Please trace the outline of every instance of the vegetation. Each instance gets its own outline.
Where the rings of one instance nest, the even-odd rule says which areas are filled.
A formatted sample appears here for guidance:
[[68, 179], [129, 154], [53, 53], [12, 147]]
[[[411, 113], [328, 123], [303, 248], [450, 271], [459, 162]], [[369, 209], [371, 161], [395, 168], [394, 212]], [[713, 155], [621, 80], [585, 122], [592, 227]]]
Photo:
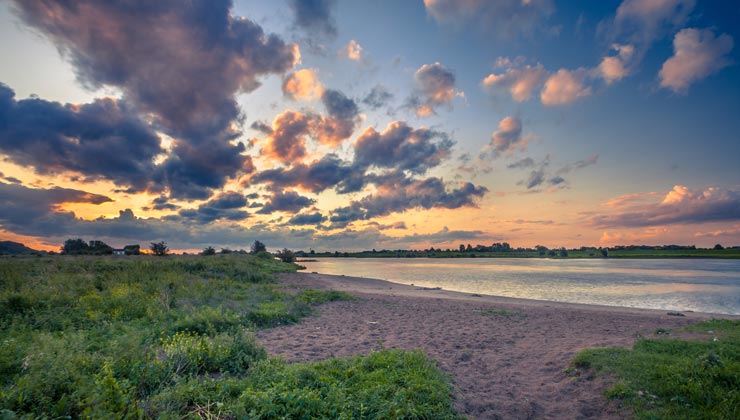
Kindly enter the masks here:
[[685, 341], [667, 338], [655, 339], [642, 339], [636, 342], [632, 350], [620, 348], [594, 349], [582, 351], [573, 361], [576, 368], [614, 375], [618, 382], [606, 391], [607, 397], [620, 399], [633, 408], [637, 419], [740, 419], [740, 321], [713, 320], [688, 328], [708, 335], [708, 339]]
[[165, 256], [169, 253], [169, 249], [166, 242], [164, 241], [160, 241], [158, 242], [154, 242], [150, 244], [150, 249], [153, 255], [158, 256]]
[[286, 248], [284, 248], [284, 249], [276, 253], [276, 255], [282, 262], [289, 263], [293, 263], [296, 261], [296, 257], [294, 253], [290, 250]]
[[251, 247], [250, 253], [255, 255], [258, 254], [262, 252], [266, 252], [266, 245], [260, 241], [256, 239]]
[[532, 248], [513, 248], [507, 243], [495, 243], [489, 246], [483, 245], [461, 245], [455, 249], [431, 248], [423, 250], [377, 250], [354, 252], [338, 252], [294, 251], [297, 258], [330, 257], [377, 258], [728, 258], [735, 259], [740, 258], [740, 247], [714, 247], [710, 249], [697, 248], [693, 246], [666, 245], [660, 246], [619, 246], [607, 248], [583, 247], [571, 249], [561, 248], [551, 249], [545, 246], [539, 245]]
[[293, 270], [297, 267], [269, 258], [235, 254], [208, 257], [183, 256], [165, 257], [68, 257], [0, 258], [0, 418], [160, 418], [164, 419], [201, 418], [455, 418], [451, 405], [449, 384], [436, 367], [420, 353], [382, 351], [366, 357], [329, 360], [323, 363], [292, 365], [268, 357], [264, 349], [254, 341], [253, 330], [299, 321], [319, 303], [352, 298], [344, 293], [309, 290], [293, 295], [279, 291], [270, 274]]

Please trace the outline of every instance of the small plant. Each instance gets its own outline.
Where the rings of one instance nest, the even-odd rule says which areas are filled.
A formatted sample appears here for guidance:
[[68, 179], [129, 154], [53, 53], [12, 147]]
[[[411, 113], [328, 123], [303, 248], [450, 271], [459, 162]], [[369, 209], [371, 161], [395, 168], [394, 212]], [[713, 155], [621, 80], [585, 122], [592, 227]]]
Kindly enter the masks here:
[[517, 311], [513, 311], [498, 309], [492, 309], [490, 310], [481, 310], [479, 311], [481, 315], [492, 316], [498, 316], [516, 318], [524, 318], [528, 315], [525, 313]]

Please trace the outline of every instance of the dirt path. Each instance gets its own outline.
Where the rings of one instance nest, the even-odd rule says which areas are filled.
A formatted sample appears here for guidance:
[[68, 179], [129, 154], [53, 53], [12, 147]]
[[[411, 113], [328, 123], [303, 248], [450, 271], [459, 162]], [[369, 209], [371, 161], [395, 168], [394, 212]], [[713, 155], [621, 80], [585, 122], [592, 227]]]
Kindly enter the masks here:
[[430, 290], [369, 279], [297, 273], [282, 276], [285, 289], [309, 288], [343, 290], [361, 298], [355, 301], [329, 303], [321, 306], [319, 316], [311, 317], [298, 324], [259, 332], [257, 337], [271, 355], [279, 355], [291, 361], [315, 361], [337, 356], [364, 354], [382, 348], [421, 349], [437, 361], [440, 367], [453, 377], [457, 411], [476, 419], [548, 419], [625, 418], [629, 414], [601, 396], [604, 386], [599, 380], [577, 380], [564, 372], [577, 352], [584, 348], [614, 346], [630, 347], [638, 336], [652, 337], [657, 328], [679, 328], [709, 318], [706, 314], [688, 313], [683, 317], [667, 315], [666, 311], [643, 310], [557, 303], [465, 294], [440, 290]]

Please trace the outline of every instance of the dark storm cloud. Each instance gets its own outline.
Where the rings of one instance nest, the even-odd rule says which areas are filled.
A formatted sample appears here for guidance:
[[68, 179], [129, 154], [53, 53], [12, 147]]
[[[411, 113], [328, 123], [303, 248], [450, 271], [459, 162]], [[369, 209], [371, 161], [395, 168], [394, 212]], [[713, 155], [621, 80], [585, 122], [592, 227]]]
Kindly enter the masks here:
[[336, 36], [337, 32], [336, 24], [332, 15], [332, 10], [336, 4], [336, 0], [288, 0], [289, 5], [294, 14], [294, 24], [310, 34], [318, 33], [322, 35]]
[[318, 193], [341, 183], [351, 176], [352, 168], [341, 160], [334, 154], [327, 154], [319, 160], [308, 164], [298, 163], [289, 168], [281, 168], [266, 170], [258, 173], [249, 181], [255, 183], [265, 183], [274, 188], [282, 189], [293, 186]]
[[351, 120], [357, 117], [359, 110], [356, 103], [341, 92], [336, 90], [328, 89], [323, 92], [322, 101], [331, 117], [333, 117], [344, 120]]
[[179, 215], [184, 218], [196, 221], [199, 223], [210, 223], [217, 220], [226, 220], [237, 221], [244, 220], [250, 217], [249, 213], [240, 209], [248, 205], [245, 195], [234, 192], [227, 192], [219, 195], [205, 203], [200, 205], [197, 209], [186, 209], [180, 210]]
[[0, 224], [2, 228], [19, 234], [40, 235], [52, 234], [63, 226], [76, 221], [74, 213], [58, 210], [58, 206], [64, 203], [86, 203], [98, 205], [113, 201], [108, 197], [83, 191], [56, 187], [51, 189], [33, 189], [21, 185], [4, 183], [0, 182]]
[[293, 217], [285, 224], [288, 225], [293, 225], [297, 226], [308, 225], [316, 225], [321, 223], [327, 219], [325, 216], [318, 212], [314, 213], [306, 214], [300, 214]]
[[264, 122], [260, 121], [256, 121], [252, 123], [250, 127], [253, 129], [268, 135], [272, 133], [272, 129], [269, 125]]
[[362, 100], [363, 104], [368, 106], [370, 109], [375, 110], [387, 105], [393, 99], [394, 95], [387, 90], [383, 85], [375, 85], [371, 90]]
[[0, 151], [8, 156], [9, 160], [20, 165], [33, 167], [38, 174], [53, 174], [68, 171], [80, 172], [88, 179], [106, 179], [139, 192], [147, 187], [154, 169], [153, 158], [164, 151], [160, 148], [160, 140], [152, 128], [142, 121], [127, 103], [107, 98], [81, 105], [63, 104], [35, 98], [16, 100], [14, 91], [0, 82]]
[[315, 200], [302, 196], [295, 192], [290, 191], [288, 192], [276, 192], [265, 205], [256, 213], [263, 214], [270, 214], [276, 211], [282, 211], [292, 213], [297, 213], [302, 209], [315, 203]]
[[[175, 139], [173, 150], [159, 169], [155, 180], [169, 186], [171, 195], [186, 198], [204, 198], [210, 194], [210, 189], [221, 187], [227, 178], [234, 176], [251, 165], [241, 153], [244, 145], [229, 143], [239, 134], [232, 125], [239, 120], [239, 109], [234, 97], [237, 92], [250, 92], [258, 87], [260, 76], [276, 73], [280, 74], [293, 67], [297, 57], [297, 47], [287, 44], [275, 35], [266, 35], [260, 26], [246, 19], [230, 16], [231, 0], [194, 0], [186, 2], [167, 0], [152, 2], [73, 0], [62, 2], [18, 1], [14, 3], [22, 18], [29, 24], [47, 35], [73, 64], [79, 80], [89, 87], [111, 86], [121, 90], [126, 101], [153, 118], [157, 125]], [[217, 163], [205, 160], [228, 158]]]
[[170, 203], [169, 197], [165, 196], [160, 196], [152, 200], [152, 209], [157, 210], [176, 210], [180, 208], [180, 206]]
[[390, 176], [385, 183], [378, 185], [378, 191], [352, 203], [348, 206], [333, 210], [330, 222], [350, 222], [360, 220], [366, 220], [412, 209], [421, 209], [444, 208], [453, 209], [463, 207], [476, 207], [476, 199], [481, 197], [489, 190], [485, 187], [473, 185], [467, 182], [462, 184], [460, 188], [448, 190], [440, 178], [433, 177], [421, 180], [398, 178], [392, 182]]
[[440, 164], [442, 160], [450, 155], [450, 150], [454, 143], [446, 134], [428, 129], [413, 129], [404, 122], [397, 121], [392, 123], [381, 133], [371, 127], [365, 130], [357, 139], [354, 146], [355, 152], [354, 165], [359, 168], [367, 168], [372, 166], [380, 168], [393, 168], [399, 170], [407, 170], [413, 173], [422, 174], [431, 168]]

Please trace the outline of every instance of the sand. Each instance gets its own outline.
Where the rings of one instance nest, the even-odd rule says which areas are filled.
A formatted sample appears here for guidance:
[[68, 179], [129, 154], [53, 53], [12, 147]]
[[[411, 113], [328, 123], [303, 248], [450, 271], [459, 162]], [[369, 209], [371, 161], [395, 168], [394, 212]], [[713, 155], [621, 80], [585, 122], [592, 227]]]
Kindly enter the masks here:
[[302, 273], [281, 275], [282, 288], [293, 291], [307, 288], [341, 290], [358, 297], [355, 301], [332, 302], [319, 306], [317, 316], [309, 317], [298, 324], [261, 331], [257, 336], [269, 353], [293, 361], [316, 361], [335, 356], [362, 355], [382, 348], [421, 349], [452, 377], [456, 410], [472, 419], [613, 419], [630, 418], [630, 411], [603, 397], [603, 392], [611, 378], [576, 377], [566, 371], [575, 355], [582, 349], [615, 346], [630, 347], [639, 337], [655, 337], [656, 328], [677, 329], [713, 317], [736, 317], [684, 312], [684, 316], [667, 315], [669, 311], [649, 310], [550, 302], [470, 294], [416, 287], [363, 278]]

